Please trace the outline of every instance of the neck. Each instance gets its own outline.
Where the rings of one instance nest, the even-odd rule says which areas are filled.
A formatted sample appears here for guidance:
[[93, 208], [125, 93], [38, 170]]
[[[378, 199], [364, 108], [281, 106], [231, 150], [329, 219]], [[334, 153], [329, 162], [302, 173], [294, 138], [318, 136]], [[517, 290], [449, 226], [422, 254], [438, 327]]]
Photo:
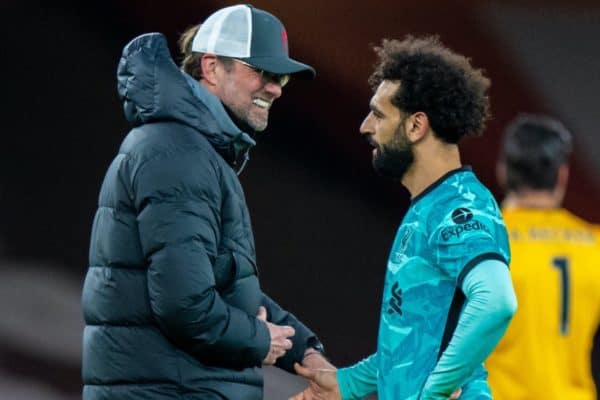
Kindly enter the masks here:
[[524, 190], [517, 192], [509, 192], [502, 203], [502, 209], [518, 208], [541, 209], [555, 209], [561, 207], [561, 200], [556, 197], [558, 197], [555, 192], [542, 190]]
[[417, 196], [448, 172], [462, 167], [458, 146], [454, 144], [437, 144], [439, 145], [425, 149], [418, 149], [416, 145], [414, 148], [415, 158], [413, 163], [402, 179], [402, 185], [405, 186], [410, 193], [412, 198]]

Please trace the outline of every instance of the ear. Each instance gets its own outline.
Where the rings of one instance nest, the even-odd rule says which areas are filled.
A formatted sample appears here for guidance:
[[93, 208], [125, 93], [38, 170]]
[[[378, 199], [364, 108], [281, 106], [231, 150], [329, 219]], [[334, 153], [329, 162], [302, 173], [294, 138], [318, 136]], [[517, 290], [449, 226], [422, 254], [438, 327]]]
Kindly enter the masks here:
[[413, 143], [415, 143], [419, 141], [425, 137], [430, 128], [428, 118], [426, 113], [419, 111], [409, 116], [406, 120], [406, 130], [408, 139]]
[[207, 84], [214, 86], [217, 84], [217, 77], [216, 72], [218, 64], [217, 56], [210, 54], [204, 54], [200, 60], [201, 67], [202, 73], [202, 79], [206, 81]]
[[559, 167], [556, 187], [564, 191], [566, 188], [568, 183], [569, 175], [569, 169], [568, 165], [564, 164]]

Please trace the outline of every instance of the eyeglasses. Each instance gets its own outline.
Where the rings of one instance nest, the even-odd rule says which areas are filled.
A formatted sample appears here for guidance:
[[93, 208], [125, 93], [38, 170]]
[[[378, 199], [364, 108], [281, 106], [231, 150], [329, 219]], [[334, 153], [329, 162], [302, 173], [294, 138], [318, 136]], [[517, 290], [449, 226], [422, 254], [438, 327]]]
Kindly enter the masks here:
[[238, 59], [234, 59], [234, 60], [244, 65], [259, 74], [264, 81], [278, 83], [282, 88], [289, 82], [290, 78], [290, 74], [278, 74], [274, 73], [258, 68], [243, 61]]

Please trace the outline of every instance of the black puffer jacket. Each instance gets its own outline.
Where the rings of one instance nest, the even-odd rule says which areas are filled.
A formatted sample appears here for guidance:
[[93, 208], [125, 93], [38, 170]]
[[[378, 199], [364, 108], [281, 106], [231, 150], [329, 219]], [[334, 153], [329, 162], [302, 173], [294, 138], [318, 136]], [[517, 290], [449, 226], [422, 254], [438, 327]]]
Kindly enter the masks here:
[[300, 360], [309, 342], [316, 339], [313, 333], [261, 292], [257, 275], [253, 235], [242, 189], [232, 165], [255, 142], [234, 125], [219, 101], [173, 63], [163, 35], [147, 34], [135, 39], [125, 47], [118, 69], [118, 86], [127, 117], [133, 126], [108, 170], [102, 186], [92, 231], [89, 266], [83, 290], [83, 308], [86, 325], [83, 337], [83, 396], [85, 400], [110, 399], [262, 399], [261, 362], [268, 352], [270, 341], [266, 325], [255, 318], [260, 304], [267, 307], [270, 322], [295, 326], [294, 348], [278, 361], [278, 366], [291, 372], [293, 363]]

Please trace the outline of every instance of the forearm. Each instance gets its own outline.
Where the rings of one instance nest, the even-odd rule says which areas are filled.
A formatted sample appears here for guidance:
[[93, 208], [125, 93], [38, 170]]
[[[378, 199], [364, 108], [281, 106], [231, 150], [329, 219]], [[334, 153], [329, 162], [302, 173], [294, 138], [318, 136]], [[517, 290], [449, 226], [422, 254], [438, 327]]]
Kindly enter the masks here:
[[377, 364], [377, 354], [375, 353], [356, 364], [350, 367], [337, 369], [337, 378], [340, 391], [343, 400], [352, 399], [358, 399], [363, 397], [368, 394], [373, 393], [377, 391], [377, 379], [378, 375]]
[[456, 329], [447, 347], [433, 371], [428, 378], [421, 396], [420, 400], [447, 399], [454, 390], [458, 388], [489, 355], [505, 332], [516, 309], [516, 298], [513, 290], [509, 272], [505, 264], [490, 260], [482, 263], [469, 272], [462, 285], [462, 289], [466, 297], [465, 306], [459, 318]]

